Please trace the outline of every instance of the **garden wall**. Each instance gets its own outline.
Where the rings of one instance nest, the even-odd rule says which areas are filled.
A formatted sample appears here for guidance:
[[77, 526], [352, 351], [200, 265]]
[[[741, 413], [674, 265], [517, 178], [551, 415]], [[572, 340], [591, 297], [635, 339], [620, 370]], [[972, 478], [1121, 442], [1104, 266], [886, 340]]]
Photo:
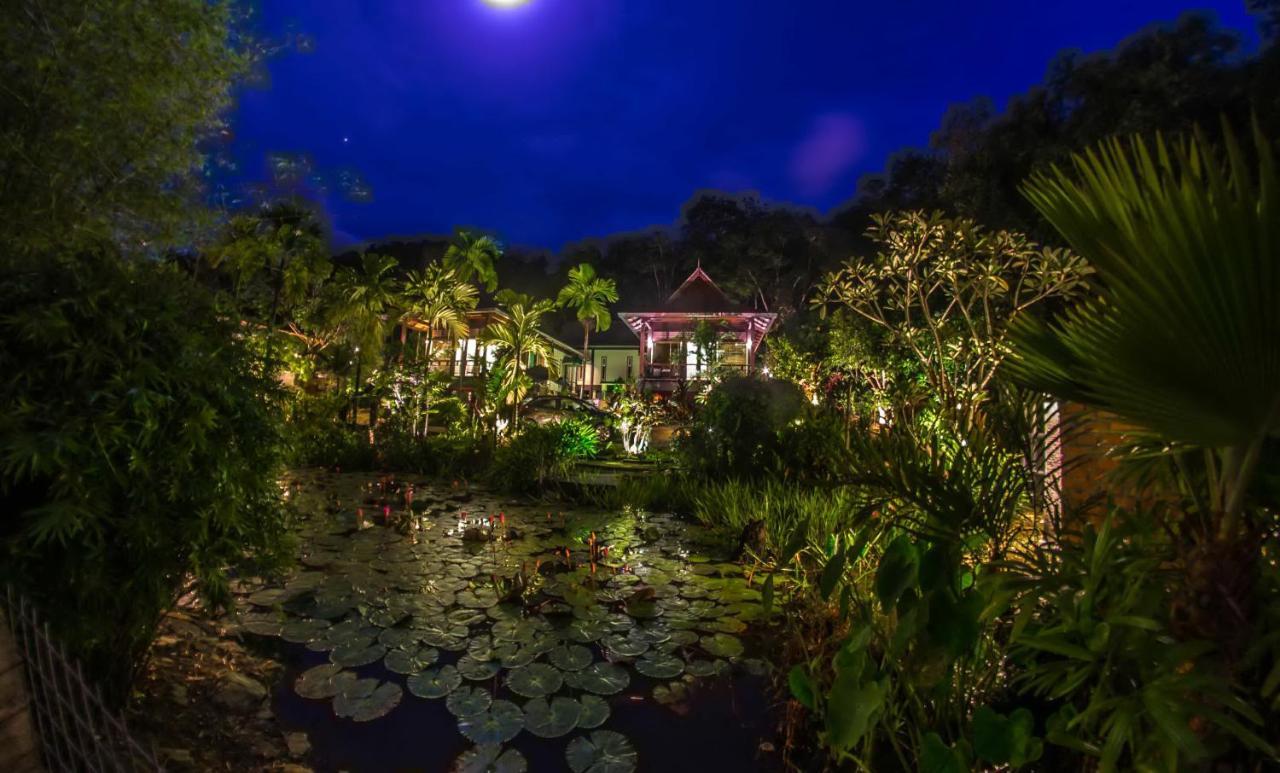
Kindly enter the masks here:
[[1132, 507], [1142, 499], [1137, 491], [1118, 489], [1111, 477], [1120, 464], [1110, 452], [1123, 443], [1133, 428], [1112, 415], [1076, 403], [1063, 403], [1061, 409], [1063, 426], [1070, 428], [1062, 434], [1062, 498], [1069, 511], [1077, 511], [1090, 505], [1110, 500], [1121, 506]]

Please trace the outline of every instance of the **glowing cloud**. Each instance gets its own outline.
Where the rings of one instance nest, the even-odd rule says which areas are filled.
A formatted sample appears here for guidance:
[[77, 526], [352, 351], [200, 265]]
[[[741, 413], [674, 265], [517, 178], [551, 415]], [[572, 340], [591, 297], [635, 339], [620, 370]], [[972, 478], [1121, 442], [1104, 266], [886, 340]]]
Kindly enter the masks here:
[[866, 149], [865, 131], [862, 122], [853, 115], [845, 113], [830, 113], [818, 116], [814, 119], [810, 130], [793, 151], [790, 166], [791, 179], [799, 193], [805, 196], [818, 196], [827, 192], [849, 168], [861, 158]]

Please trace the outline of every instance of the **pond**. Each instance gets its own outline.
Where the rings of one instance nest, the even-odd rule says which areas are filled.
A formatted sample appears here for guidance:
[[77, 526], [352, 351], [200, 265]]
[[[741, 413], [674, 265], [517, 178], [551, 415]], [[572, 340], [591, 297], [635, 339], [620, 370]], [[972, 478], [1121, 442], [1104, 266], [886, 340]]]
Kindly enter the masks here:
[[770, 741], [777, 725], [769, 695], [769, 665], [757, 656], [767, 624], [760, 588], [731, 557], [735, 545], [670, 515], [529, 506], [476, 491], [384, 476], [307, 472], [293, 475], [289, 493], [298, 512], [299, 570], [279, 581], [251, 586], [241, 598], [243, 632], [276, 640], [288, 670], [275, 692], [275, 711], [285, 730], [306, 730], [312, 745], [311, 764], [319, 770], [594, 771], [781, 770], [781, 762]]

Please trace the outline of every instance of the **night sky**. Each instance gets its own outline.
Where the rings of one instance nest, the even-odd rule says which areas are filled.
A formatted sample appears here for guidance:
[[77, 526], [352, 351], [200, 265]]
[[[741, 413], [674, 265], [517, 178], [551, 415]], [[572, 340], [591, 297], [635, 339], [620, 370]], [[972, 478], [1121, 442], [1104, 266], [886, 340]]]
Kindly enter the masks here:
[[371, 200], [359, 204], [332, 191], [322, 197], [341, 243], [448, 231], [458, 225], [493, 231], [507, 243], [556, 249], [578, 239], [676, 221], [681, 206], [696, 190], [757, 191], [768, 200], [794, 202], [826, 211], [851, 197], [860, 175], [880, 170], [893, 150], [925, 143], [949, 104], [986, 94], [998, 104], [1041, 80], [1053, 55], [1065, 48], [1105, 50], [1155, 20], [1171, 20], [1184, 10], [1209, 8], [1224, 25], [1254, 32], [1241, 0], [896, 0], [866, 1], [532, 0], [518, 8], [496, 8], [480, 0], [269, 0], [259, 21], [271, 34], [303, 33], [311, 52], [285, 52], [270, 62], [268, 84], [243, 92], [233, 119], [233, 155], [244, 179], [267, 178], [267, 152], [305, 153], [329, 176], [356, 169], [372, 190]]

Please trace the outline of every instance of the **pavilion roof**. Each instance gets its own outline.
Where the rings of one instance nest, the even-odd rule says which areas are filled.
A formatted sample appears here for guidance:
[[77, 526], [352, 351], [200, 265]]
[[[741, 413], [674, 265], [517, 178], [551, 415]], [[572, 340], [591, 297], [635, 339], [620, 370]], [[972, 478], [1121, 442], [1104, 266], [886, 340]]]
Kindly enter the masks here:
[[659, 311], [666, 312], [679, 312], [699, 314], [732, 314], [750, 312], [749, 308], [732, 300], [720, 289], [699, 264], [685, 281], [673, 292]]

